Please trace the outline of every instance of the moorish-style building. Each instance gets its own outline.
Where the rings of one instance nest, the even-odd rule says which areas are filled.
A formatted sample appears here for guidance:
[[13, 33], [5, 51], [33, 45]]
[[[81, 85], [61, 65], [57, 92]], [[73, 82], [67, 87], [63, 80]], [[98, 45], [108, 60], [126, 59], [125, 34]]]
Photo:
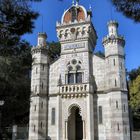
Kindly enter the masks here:
[[123, 37], [118, 34], [118, 23], [115, 21], [108, 22], [108, 34], [103, 40], [103, 44], [105, 52], [105, 58], [94, 54], [94, 50], [96, 46], [97, 34], [91, 20], [92, 16], [91, 9], [87, 10], [77, 2], [71, 5], [63, 14], [61, 21], [61, 23], [57, 23], [56, 28], [58, 38], [61, 44], [61, 56], [55, 61], [50, 63], [50, 58], [48, 52], [48, 48], [46, 42], [47, 35], [44, 33], [39, 33], [38, 36], [37, 46], [32, 48], [32, 56], [33, 60], [32, 67], [31, 90], [30, 118], [29, 131], [29, 140], [130, 140], [129, 114], [128, 111], [128, 92], [126, 82], [125, 59], [125, 55], [124, 51], [125, 41]]

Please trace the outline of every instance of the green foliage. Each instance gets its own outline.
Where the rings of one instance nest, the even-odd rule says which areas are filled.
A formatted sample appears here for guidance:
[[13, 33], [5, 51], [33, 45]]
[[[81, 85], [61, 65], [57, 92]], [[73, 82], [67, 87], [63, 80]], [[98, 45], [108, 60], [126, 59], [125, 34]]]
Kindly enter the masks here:
[[130, 104], [135, 116], [138, 117], [139, 117], [140, 120], [140, 75], [138, 75], [136, 79], [131, 82], [130, 83], [129, 88], [130, 86]]
[[[31, 8], [28, 3], [24, 0], [0, 0], [0, 100], [4, 100], [5, 102], [4, 106], [2, 108], [2, 121], [3, 131], [5, 126], [11, 126], [15, 120], [16, 123], [24, 123], [24, 124], [28, 122], [29, 112], [29, 106], [30, 100], [29, 102], [30, 90], [30, 79], [31, 61], [31, 56], [30, 52], [31, 48], [29, 44], [25, 41], [21, 40], [21, 36], [26, 33], [31, 33], [34, 27], [34, 20], [38, 17], [38, 13], [35, 12], [31, 10]], [[1, 133], [8, 135], [4, 131]]]
[[[35, 12], [30, 9], [30, 7], [27, 2], [23, 1], [11, 0], [1, 0], [0, 3], [0, 39], [0, 47], [4, 47], [5, 49], [9, 47], [13, 46], [19, 42], [20, 40], [21, 35], [25, 34], [26, 33], [31, 33], [33, 28], [34, 28], [34, 20], [38, 17], [38, 13]], [[3, 54], [4, 56], [4, 53]]]
[[136, 22], [140, 22], [140, 1], [138, 0], [111, 0], [116, 7], [118, 11], [122, 12], [125, 16], [132, 19]]
[[58, 42], [53, 42], [55, 41], [52, 42], [48, 43], [50, 42], [47, 43], [49, 47], [48, 49], [50, 58], [51, 58], [51, 61], [54, 61], [56, 59], [60, 56], [61, 48], [61, 44]]
[[140, 66], [139, 68], [131, 70], [128, 74], [129, 74], [129, 90], [130, 98], [129, 103], [131, 107], [132, 111], [134, 127], [135, 130], [140, 130], [140, 122], [139, 124], [140, 120]]
[[139, 74], [140, 76], [140, 67], [139, 67], [136, 69], [131, 70], [128, 74], [129, 74], [129, 80], [132, 81], [136, 79]]
[[7, 126], [12, 123], [14, 119], [16, 122], [16, 117], [23, 114], [27, 112], [29, 112], [29, 106], [30, 86], [30, 79], [29, 74], [31, 67], [31, 57], [29, 44], [24, 42], [20, 47], [17, 47], [16, 55], [6, 56], [0, 56], [0, 98], [6, 101], [5, 102], [3, 109], [3, 125], [6, 126]]

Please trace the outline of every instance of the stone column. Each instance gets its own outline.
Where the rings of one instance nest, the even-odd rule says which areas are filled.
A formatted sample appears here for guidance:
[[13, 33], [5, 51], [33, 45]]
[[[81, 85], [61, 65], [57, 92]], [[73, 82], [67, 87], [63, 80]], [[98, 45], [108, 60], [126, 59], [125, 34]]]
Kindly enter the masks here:
[[83, 120], [83, 140], [86, 140], [86, 133], [85, 130], [86, 132], [85, 124], [85, 120]]
[[65, 140], [68, 140], [68, 121], [66, 119], [65, 124]]
[[13, 125], [12, 136], [12, 140], [16, 140], [17, 134], [17, 125]]
[[74, 75], [74, 83], [76, 83], [76, 72]]

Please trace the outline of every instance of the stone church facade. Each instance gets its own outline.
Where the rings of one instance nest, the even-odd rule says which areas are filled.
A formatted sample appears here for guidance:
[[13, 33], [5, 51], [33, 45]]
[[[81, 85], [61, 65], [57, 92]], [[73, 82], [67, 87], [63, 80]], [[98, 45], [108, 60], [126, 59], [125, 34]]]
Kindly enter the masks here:
[[91, 9], [87, 10], [82, 6], [77, 3], [73, 3], [68, 10], [64, 12], [60, 23], [57, 23], [56, 28], [58, 38], [61, 44], [61, 55], [56, 61], [50, 62], [46, 41], [47, 35], [44, 33], [38, 33], [38, 42], [37, 46], [32, 48], [32, 56], [33, 60], [32, 67], [31, 90], [30, 118], [29, 129], [29, 140], [103, 140], [130, 140], [129, 114], [128, 109], [128, 93], [126, 81], [125, 60], [125, 55], [124, 51], [125, 41], [123, 37], [118, 34], [118, 23], [115, 21], [108, 22], [108, 35], [103, 40], [103, 44], [105, 52], [105, 58], [94, 54], [97, 39], [97, 35], [91, 20], [92, 16]]

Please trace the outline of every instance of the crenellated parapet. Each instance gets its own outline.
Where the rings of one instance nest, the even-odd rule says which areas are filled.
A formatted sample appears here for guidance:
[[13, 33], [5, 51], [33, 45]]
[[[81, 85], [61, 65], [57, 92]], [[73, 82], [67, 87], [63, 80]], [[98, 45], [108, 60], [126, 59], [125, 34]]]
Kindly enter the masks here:
[[102, 42], [104, 46], [108, 44], [108, 43], [115, 44], [115, 43], [119, 44], [123, 46], [125, 46], [125, 41], [124, 37], [118, 34], [118, 29], [119, 25], [117, 21], [113, 20], [112, 20], [107, 23], [108, 27], [108, 35], [107, 36], [103, 38]]
[[48, 54], [48, 49], [44, 47], [40, 46], [36, 47], [34, 47], [31, 49], [31, 53], [32, 55], [38, 53]]
[[104, 37], [102, 41], [103, 45], [107, 45], [109, 43], [113, 43], [111, 44], [115, 43], [120, 44], [124, 47], [125, 45], [125, 41], [124, 37], [119, 35], [120, 36], [116, 36], [112, 35], [113, 36], [106, 35], [108, 36]]

